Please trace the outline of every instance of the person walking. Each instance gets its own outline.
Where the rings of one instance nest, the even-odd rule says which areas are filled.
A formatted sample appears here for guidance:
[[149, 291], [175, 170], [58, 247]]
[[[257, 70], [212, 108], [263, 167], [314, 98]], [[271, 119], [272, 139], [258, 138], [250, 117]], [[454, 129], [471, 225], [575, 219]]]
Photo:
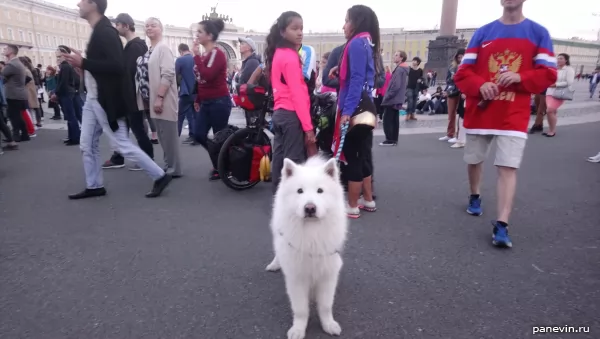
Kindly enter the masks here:
[[13, 135], [12, 139], [16, 142], [30, 141], [30, 137], [24, 119], [23, 121], [22, 112], [27, 109], [28, 103], [28, 94], [26, 88], [26, 68], [21, 62], [18, 57], [19, 48], [15, 45], [7, 45], [4, 50], [4, 55], [7, 61], [6, 65], [2, 69], [2, 75], [4, 79], [4, 92], [7, 104], [7, 114], [11, 123]]
[[152, 17], [147, 19], [145, 32], [150, 42], [150, 48], [137, 62], [136, 82], [138, 89], [138, 109], [148, 109], [157, 130], [159, 141], [164, 152], [165, 171], [174, 178], [182, 177], [179, 146], [180, 148], [179, 136], [177, 126], [178, 117], [177, 110], [177, 89], [175, 75], [175, 58], [168, 45], [163, 42], [163, 25], [159, 19]]
[[[194, 129], [196, 141], [208, 151], [207, 144], [208, 134], [211, 129], [215, 134], [227, 127], [232, 107], [232, 102], [227, 84], [227, 57], [216, 45], [219, 35], [226, 26], [222, 19], [209, 19], [199, 22], [196, 34], [196, 39], [193, 49], [196, 74], [198, 85], [198, 93], [194, 107], [197, 112]], [[209, 180], [220, 180], [220, 175], [215, 167], [210, 172]], [[200, 45], [204, 47], [204, 52], [200, 54]]]
[[547, 29], [523, 15], [523, 4], [525, 0], [502, 1], [503, 11], [502, 17], [478, 29], [470, 41], [462, 62], [453, 80], [466, 98], [464, 125], [467, 135], [464, 158], [467, 163], [470, 193], [467, 209], [467, 213], [474, 216], [482, 216], [481, 183], [483, 164], [493, 141], [496, 145], [495, 164], [498, 173], [497, 188], [497, 218], [492, 223], [492, 244], [499, 247], [513, 247], [508, 232], [509, 219], [512, 209], [517, 183], [517, 171], [521, 164], [527, 139], [527, 130], [530, 117], [530, 94], [540, 93], [557, 81], [556, 59], [553, 50], [552, 40]]
[[194, 103], [196, 100], [198, 86], [196, 82], [194, 71], [194, 58], [187, 44], [182, 43], [178, 47], [178, 51], [180, 55], [177, 59], [175, 63], [176, 78], [179, 86], [178, 127], [178, 135], [181, 135], [185, 119], [187, 120], [188, 126], [188, 137], [184, 142], [185, 144], [196, 145], [194, 137], [195, 119], [196, 112], [194, 108]]
[[396, 66], [391, 76], [390, 82], [381, 104], [383, 108], [383, 127], [385, 136], [385, 140], [378, 145], [382, 146], [396, 146], [398, 141], [399, 133], [399, 111], [402, 107], [406, 98], [406, 91], [409, 72], [409, 66], [407, 62], [407, 54], [403, 51], [397, 51], [394, 55], [394, 62]]
[[84, 108], [80, 148], [82, 152], [86, 181], [86, 188], [80, 192], [69, 196], [70, 199], [82, 199], [106, 195], [101, 164], [99, 141], [101, 134], [105, 133], [113, 147], [126, 158], [139, 165], [150, 177], [155, 182], [145, 197], [152, 198], [160, 196], [173, 178], [162, 169], [145, 153], [138, 147], [134, 145], [127, 135], [126, 114], [123, 108], [127, 106], [124, 91], [131, 86], [131, 78], [126, 75], [122, 43], [117, 31], [113, 26], [111, 22], [104, 14], [107, 7], [107, 0], [83, 0], [78, 4], [80, 17], [86, 20], [93, 29], [86, 51], [86, 58], [82, 57], [81, 52], [75, 50], [73, 54], [62, 54], [63, 58], [73, 66], [83, 69], [87, 92], [87, 96]]
[[[123, 50], [123, 54], [125, 61], [125, 70], [126, 74], [130, 79], [131, 86], [125, 88], [125, 99], [127, 106], [127, 117], [128, 125], [138, 142], [139, 147], [152, 159], [154, 159], [154, 154], [153, 145], [144, 126], [144, 122], [146, 118], [146, 114], [144, 110], [138, 108], [135, 81], [137, 69], [137, 60], [148, 51], [147, 43], [135, 35], [135, 23], [132, 17], [126, 13], [120, 13], [113, 21], [120, 36], [125, 38], [127, 42]], [[125, 160], [122, 155], [115, 151], [109, 160], [102, 165], [103, 169], [122, 168], [125, 166]], [[133, 171], [139, 171], [143, 169], [137, 164], [133, 164], [129, 169]]]
[[558, 74], [556, 83], [550, 86], [547, 91], [546, 100], [547, 112], [546, 116], [548, 120], [548, 131], [542, 134], [547, 137], [553, 137], [556, 135], [557, 117], [557, 112], [566, 99], [572, 99], [573, 90], [573, 86], [575, 78], [575, 70], [570, 65], [570, 56], [565, 53], [560, 53], [557, 58], [557, 62]]

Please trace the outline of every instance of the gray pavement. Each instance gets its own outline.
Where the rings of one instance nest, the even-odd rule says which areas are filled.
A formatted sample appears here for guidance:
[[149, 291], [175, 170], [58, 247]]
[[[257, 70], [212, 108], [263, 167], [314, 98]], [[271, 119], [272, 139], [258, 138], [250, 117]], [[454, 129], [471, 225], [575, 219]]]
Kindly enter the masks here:
[[[68, 201], [66, 196], [84, 187], [80, 150], [62, 145], [63, 131], [40, 130], [36, 139], [0, 157], [0, 338], [60, 339], [64, 338], [101, 339], [141, 338], [262, 339], [284, 338], [292, 320], [281, 275], [263, 271], [272, 257], [269, 221], [271, 193], [267, 183], [245, 192], [233, 192], [221, 183], [206, 181], [210, 163], [203, 149], [182, 145], [185, 177], [174, 182], [160, 199], [143, 198], [151, 183], [145, 174], [124, 169], [104, 171], [108, 196], [84, 201]], [[535, 335], [540, 338], [599, 338], [600, 328], [600, 234], [598, 223], [600, 200], [600, 166], [583, 161], [600, 150], [600, 122], [560, 127], [557, 136], [551, 139], [536, 135], [529, 139], [516, 199], [511, 232], [515, 248], [506, 252], [490, 246], [491, 220], [495, 215], [495, 171], [489, 163], [485, 169], [483, 192], [485, 215], [479, 219], [464, 213], [468, 191], [462, 153], [428, 135], [401, 136], [398, 148], [374, 148], [379, 211], [351, 222], [349, 240], [343, 255], [345, 261], [334, 312], [343, 329], [342, 338], [432, 338], [455, 339], [488, 338], [532, 338], [532, 326], [590, 326], [590, 334]], [[310, 320], [307, 338], [326, 339], [314, 314]], [[111, 152], [103, 139], [102, 152], [107, 158]]]

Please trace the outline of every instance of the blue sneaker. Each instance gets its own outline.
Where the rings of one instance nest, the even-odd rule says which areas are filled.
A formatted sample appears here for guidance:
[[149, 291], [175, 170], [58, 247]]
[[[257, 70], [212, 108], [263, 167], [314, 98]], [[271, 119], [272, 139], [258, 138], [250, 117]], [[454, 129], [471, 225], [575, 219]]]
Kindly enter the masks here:
[[481, 216], [483, 212], [482, 209], [481, 205], [482, 201], [480, 197], [476, 198], [474, 196], [470, 196], [469, 201], [468, 207], [466, 211], [469, 214], [475, 216]]
[[492, 223], [494, 227], [493, 229], [492, 242], [493, 245], [499, 247], [510, 248], [512, 247], [512, 243], [509, 236], [507, 228], [501, 225], [497, 222], [493, 221]]

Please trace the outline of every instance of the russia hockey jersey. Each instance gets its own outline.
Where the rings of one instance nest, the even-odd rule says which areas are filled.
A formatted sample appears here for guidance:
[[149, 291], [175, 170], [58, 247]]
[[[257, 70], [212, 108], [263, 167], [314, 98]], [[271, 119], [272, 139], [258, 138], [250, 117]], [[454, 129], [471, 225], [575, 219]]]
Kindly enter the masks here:
[[[454, 78], [456, 86], [467, 96], [464, 121], [464, 126], [467, 134], [498, 135], [506, 135], [527, 138], [527, 130], [530, 117], [530, 97], [532, 93], [541, 93], [557, 81], [556, 62], [551, 38], [546, 28], [526, 18], [520, 24], [506, 25], [498, 20], [479, 28], [471, 39], [461, 64]], [[477, 105], [481, 101], [480, 88], [486, 82], [497, 83], [499, 75], [507, 71], [518, 73], [521, 77], [521, 83], [499, 88], [499, 94], [482, 109]]]

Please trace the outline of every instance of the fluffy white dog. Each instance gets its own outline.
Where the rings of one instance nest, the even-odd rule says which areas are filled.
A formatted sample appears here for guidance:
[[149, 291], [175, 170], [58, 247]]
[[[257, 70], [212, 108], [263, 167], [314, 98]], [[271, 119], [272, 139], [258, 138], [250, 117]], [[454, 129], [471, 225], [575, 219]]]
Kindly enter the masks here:
[[288, 159], [284, 160], [281, 180], [275, 197], [272, 216], [271, 227], [273, 234], [275, 257], [266, 269], [273, 272], [282, 269], [293, 314], [293, 324], [287, 333], [288, 339], [304, 339], [309, 315], [309, 305], [311, 298], [316, 301], [321, 325], [324, 331], [331, 335], [340, 335], [341, 327], [334, 319], [332, 309], [339, 275], [342, 265], [341, 251], [346, 239], [348, 219], [345, 213], [345, 204], [343, 188], [340, 182], [339, 171], [335, 158], [328, 161], [314, 156], [303, 165], [299, 165]]

